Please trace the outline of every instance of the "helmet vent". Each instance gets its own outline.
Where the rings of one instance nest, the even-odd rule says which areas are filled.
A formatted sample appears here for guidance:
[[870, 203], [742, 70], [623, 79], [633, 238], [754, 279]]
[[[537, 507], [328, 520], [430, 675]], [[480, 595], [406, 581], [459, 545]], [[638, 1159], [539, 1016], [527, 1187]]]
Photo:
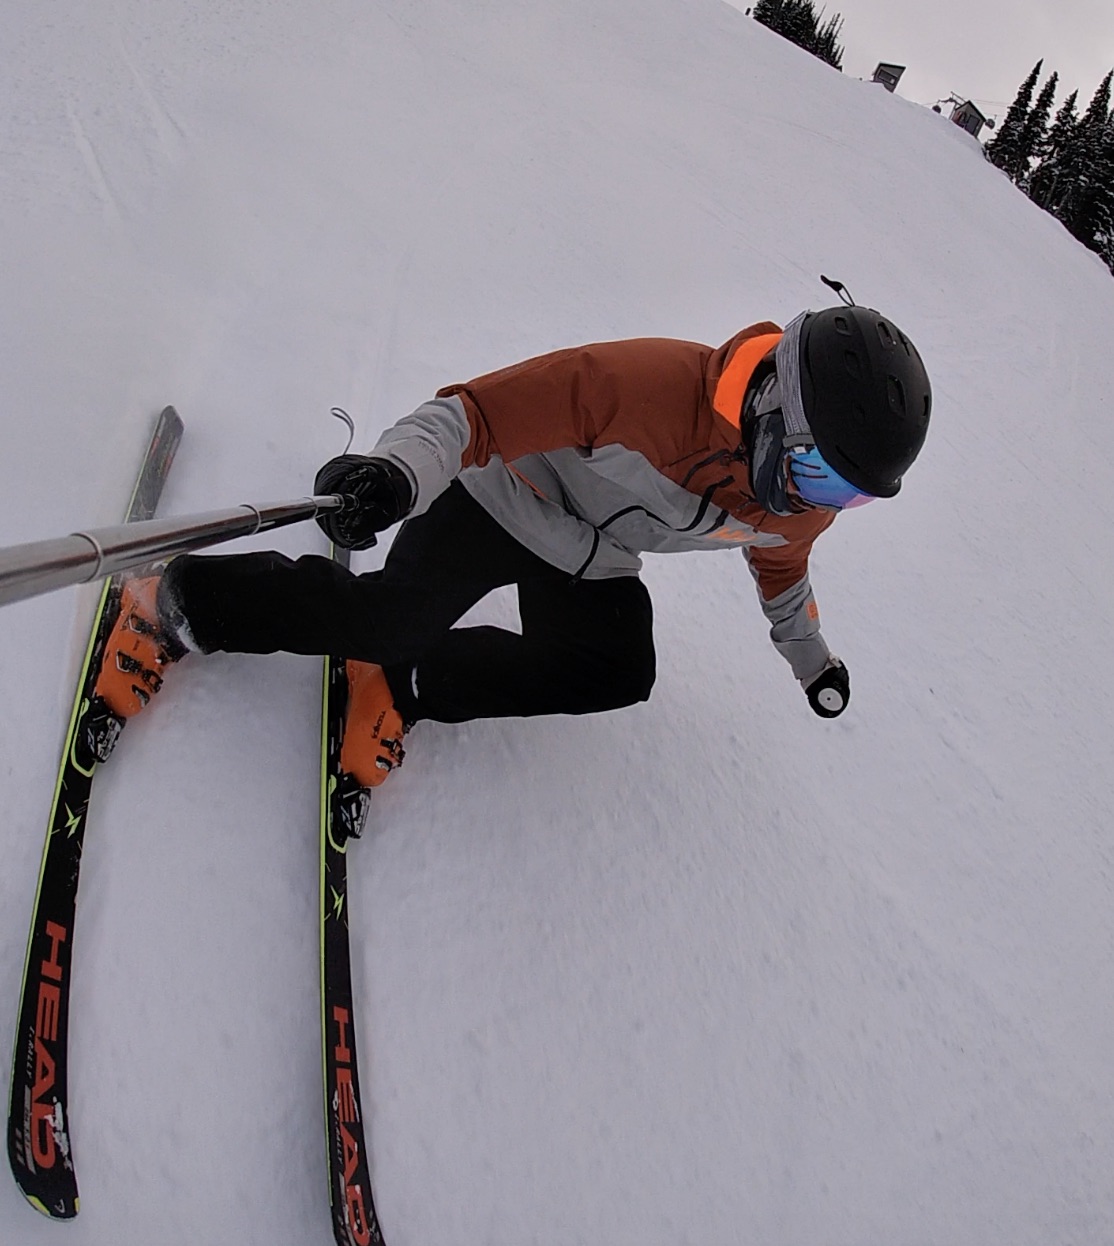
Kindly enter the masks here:
[[897, 344], [889, 326], [885, 321], [879, 320], [876, 325], [880, 341], [882, 345], [885, 349], [893, 349]]
[[890, 375], [887, 379], [887, 396], [890, 409], [896, 414], [905, 415], [907, 408], [906, 398], [904, 388], [896, 377]]

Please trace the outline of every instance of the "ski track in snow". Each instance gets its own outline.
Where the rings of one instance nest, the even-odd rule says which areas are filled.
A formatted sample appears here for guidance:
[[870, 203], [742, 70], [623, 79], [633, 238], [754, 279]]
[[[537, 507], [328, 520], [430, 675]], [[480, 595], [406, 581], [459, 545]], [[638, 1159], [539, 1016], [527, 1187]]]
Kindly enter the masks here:
[[[737, 553], [646, 560], [656, 614], [659, 679], [650, 703], [598, 718], [419, 726], [349, 863], [359, 1056], [377, 1205], [389, 1246], [528, 1243], [1005, 1246], [1114, 1242], [1114, 880], [1108, 766], [1114, 681], [1106, 654], [1114, 541], [1104, 509], [1114, 283], [1099, 263], [982, 160], [976, 145], [929, 109], [834, 72], [717, 0], [651, 0], [637, 9], [588, 3], [215, 3], [115, 0], [95, 12], [13, 11], [1, 53], [0, 376], [8, 434], [0, 464], [0, 521], [6, 544], [117, 521], [151, 417], [172, 401], [187, 423], [164, 514], [299, 496], [343, 440], [328, 408], [346, 406], [363, 445], [440, 386], [572, 342], [656, 334], [720, 342], [744, 324], [828, 303], [823, 271], [906, 327], [930, 365], [936, 398], [932, 435], [897, 501], [846, 515], [818, 544], [812, 571], [828, 640], [850, 666], [855, 700], [838, 723], [817, 721], [775, 653]], [[0, 1242], [26, 1246], [328, 1241], [316, 948], [319, 661], [226, 655], [184, 662], [96, 780], [73, 951], [71, 1120], [83, 1209], [73, 1225], [51, 1226], [0, 1181]], [[2, 840], [0, 1034], [13, 1032], [28, 921], [57, 756], [94, 592], [83, 587], [0, 610]], [[321, 551], [313, 525], [234, 546]], [[470, 618], [515, 627], [513, 592], [481, 602]]]
[[67, 101], [66, 109], [73, 135], [74, 143], [89, 174], [89, 178], [109, 220], [118, 224], [123, 220], [123, 213], [102, 166], [95, 149], [72, 101]]

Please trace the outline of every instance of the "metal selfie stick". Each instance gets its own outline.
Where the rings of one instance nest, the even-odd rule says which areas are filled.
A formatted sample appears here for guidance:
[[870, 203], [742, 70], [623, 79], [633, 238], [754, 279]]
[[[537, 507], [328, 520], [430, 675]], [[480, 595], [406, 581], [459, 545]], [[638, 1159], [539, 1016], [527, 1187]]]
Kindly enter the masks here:
[[325, 495], [260, 506], [245, 504], [229, 509], [118, 525], [75, 533], [69, 536], [7, 547], [0, 550], [0, 606], [69, 586], [101, 578], [185, 552], [308, 520], [327, 512], [341, 510], [352, 501], [340, 495]]

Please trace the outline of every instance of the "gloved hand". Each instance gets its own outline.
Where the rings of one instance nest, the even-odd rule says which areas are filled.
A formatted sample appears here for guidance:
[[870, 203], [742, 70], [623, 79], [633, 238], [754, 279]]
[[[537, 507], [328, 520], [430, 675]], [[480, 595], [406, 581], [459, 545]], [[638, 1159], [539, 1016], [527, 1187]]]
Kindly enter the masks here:
[[816, 714], [825, 718], [835, 718], [843, 712], [850, 700], [849, 674], [846, 667], [838, 658], [832, 657], [821, 672], [807, 680], [802, 679], [800, 682], [808, 698], [811, 707]]
[[407, 475], [400, 467], [386, 460], [351, 453], [332, 458], [319, 469], [314, 482], [315, 495], [342, 494], [347, 500], [342, 509], [318, 515], [316, 521], [332, 542], [343, 548], [355, 550], [368, 549], [376, 544], [376, 533], [397, 523], [411, 510], [414, 501], [413, 490]]

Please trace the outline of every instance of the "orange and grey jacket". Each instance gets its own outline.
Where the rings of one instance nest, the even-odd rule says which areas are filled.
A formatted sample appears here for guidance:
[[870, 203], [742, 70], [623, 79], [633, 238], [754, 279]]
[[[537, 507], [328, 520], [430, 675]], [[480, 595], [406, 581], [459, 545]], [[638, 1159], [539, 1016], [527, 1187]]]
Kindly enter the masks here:
[[832, 522], [834, 512], [817, 510], [779, 517], [760, 508], [750, 490], [747, 464], [738, 457], [740, 409], [748, 381], [762, 357], [781, 337], [777, 326], [765, 322], [745, 329], [719, 348], [671, 339], [640, 339], [595, 344], [559, 351], [445, 389], [385, 432], [371, 453], [406, 469], [416, 487], [414, 514], [422, 513], [454, 478], [516, 539], [551, 564], [589, 580], [638, 573], [641, 553], [740, 547], [756, 581], [773, 640], [799, 679], [817, 674], [829, 660], [807, 571], [812, 542]]

